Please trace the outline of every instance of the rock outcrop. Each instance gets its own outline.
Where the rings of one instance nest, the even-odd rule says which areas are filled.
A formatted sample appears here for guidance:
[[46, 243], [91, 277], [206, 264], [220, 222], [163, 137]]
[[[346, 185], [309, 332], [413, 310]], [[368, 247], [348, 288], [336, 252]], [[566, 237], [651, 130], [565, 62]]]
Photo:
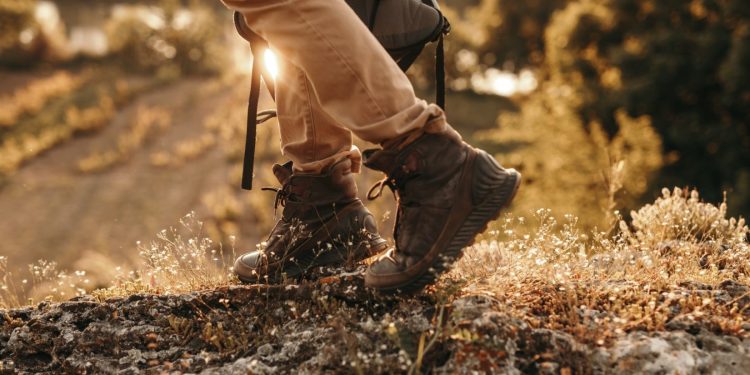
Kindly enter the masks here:
[[[206, 374], [347, 373], [404, 373], [412, 369], [435, 373], [634, 374], [741, 374], [750, 369], [750, 339], [718, 334], [698, 322], [675, 319], [667, 325], [667, 330], [656, 332], [635, 331], [624, 333], [605, 343], [585, 343], [566, 332], [543, 328], [533, 328], [523, 320], [505, 313], [500, 302], [481, 295], [444, 298], [438, 292], [400, 299], [375, 295], [364, 289], [358, 277], [348, 277], [284, 286], [235, 286], [181, 295], [137, 295], [100, 302], [88, 296], [61, 303], [42, 303], [37, 306], [0, 312], [0, 373], [202, 373]], [[723, 285], [736, 293], [748, 289], [743, 284]]]

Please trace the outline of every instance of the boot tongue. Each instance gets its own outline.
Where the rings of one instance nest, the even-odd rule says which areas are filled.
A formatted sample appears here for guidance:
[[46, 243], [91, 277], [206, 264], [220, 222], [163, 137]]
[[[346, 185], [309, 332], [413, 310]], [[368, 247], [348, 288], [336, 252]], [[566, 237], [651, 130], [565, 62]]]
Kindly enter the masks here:
[[389, 174], [395, 170], [398, 167], [397, 162], [398, 153], [396, 150], [388, 149], [369, 149], [364, 151], [363, 152], [363, 164], [369, 168]]
[[293, 172], [292, 167], [292, 162], [290, 161], [282, 165], [274, 164], [272, 169], [275, 176], [280, 184], [284, 185], [291, 176]]

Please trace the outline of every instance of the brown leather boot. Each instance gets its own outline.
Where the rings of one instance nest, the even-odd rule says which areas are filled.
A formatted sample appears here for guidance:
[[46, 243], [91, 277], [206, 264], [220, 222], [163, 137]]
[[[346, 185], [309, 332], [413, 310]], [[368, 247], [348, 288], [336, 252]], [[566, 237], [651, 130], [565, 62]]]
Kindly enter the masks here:
[[351, 169], [351, 161], [347, 159], [334, 165], [323, 175], [293, 173], [291, 161], [283, 166], [276, 164], [273, 168], [274, 174], [282, 185], [277, 191], [276, 205], [284, 206], [282, 216], [270, 234], [262, 249], [241, 255], [234, 264], [234, 271], [241, 281], [249, 283], [267, 282], [276, 283], [286, 278], [297, 278], [310, 268], [321, 266], [353, 264], [384, 250], [387, 246], [386, 241], [379, 236], [375, 219], [357, 196], [357, 189]]
[[446, 271], [461, 254], [463, 248], [473, 243], [475, 235], [485, 230], [488, 223], [498, 217], [502, 208], [511, 202], [520, 184], [521, 176], [516, 170], [503, 168], [486, 152], [472, 147], [450, 134], [423, 134], [406, 146], [364, 151], [365, 166], [387, 173], [387, 178], [372, 188], [367, 198], [373, 199], [380, 195], [384, 186], [390, 187], [396, 194], [398, 205], [394, 236], [397, 245], [369, 267], [365, 276], [365, 285], [385, 291], [396, 290], [407, 292], [417, 291], [434, 282], [439, 275]]

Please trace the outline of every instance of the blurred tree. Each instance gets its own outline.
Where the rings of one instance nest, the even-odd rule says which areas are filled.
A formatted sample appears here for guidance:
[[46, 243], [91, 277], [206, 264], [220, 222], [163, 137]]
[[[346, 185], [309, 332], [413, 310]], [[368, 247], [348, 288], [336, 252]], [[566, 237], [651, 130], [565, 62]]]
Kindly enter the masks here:
[[475, 63], [484, 68], [493, 67], [501, 69], [518, 71], [523, 68], [539, 68], [543, 66], [544, 60], [545, 29], [553, 13], [562, 8], [573, 0], [532, 0], [522, 1], [500, 0], [454, 0], [447, 3], [444, 10], [453, 27], [453, 34], [450, 39], [450, 43], [472, 51], [478, 55]]
[[553, 13], [568, 4], [571, 0], [531, 0], [523, 1], [501, 0], [482, 0], [478, 7], [473, 11], [484, 27], [486, 36], [480, 45], [478, 51], [484, 64], [497, 66], [509, 70], [517, 71], [526, 67], [541, 67], [544, 62], [545, 39], [544, 35], [546, 27]]
[[47, 19], [45, 24], [35, 18], [35, 12], [39, 2], [35, 0], [1, 0], [0, 5], [0, 66], [14, 68], [29, 68], [41, 63], [62, 61], [66, 56], [65, 45], [65, 34], [64, 27], [58, 19]]
[[200, 2], [192, 1], [188, 7], [183, 7], [178, 0], [161, 0], [158, 10], [140, 5], [122, 6], [120, 11], [107, 21], [106, 28], [111, 56], [118, 62], [130, 69], [145, 71], [157, 71], [181, 74], [195, 74], [216, 73], [224, 67], [227, 54], [222, 42], [223, 28], [213, 11]]
[[[564, 0], [515, 2], [504, 0], [453, 0], [445, 10], [455, 29], [450, 39], [449, 67], [453, 77], [465, 77], [489, 67], [516, 70], [533, 67], [538, 78], [563, 91], [570, 90], [569, 104], [581, 118], [580, 124], [587, 127], [596, 122], [612, 138], [620, 129], [616, 114], [622, 108], [632, 117], [648, 115], [663, 141], [666, 165], [650, 187], [654, 193], [662, 186], [687, 185], [699, 188], [704, 198], [715, 201], [721, 200], [723, 191], [729, 192], [731, 214], [750, 214], [750, 56], [750, 2], [742, 0]], [[462, 64], [463, 49], [476, 54], [467, 60], [472, 64]]]
[[25, 30], [33, 26], [34, 19], [33, 15], [36, 0], [5, 0], [0, 3], [0, 51], [16, 46], [20, 42], [19, 35]]
[[539, 90], [523, 100], [519, 112], [507, 112], [501, 115], [498, 121], [501, 132], [496, 128], [479, 134], [488, 149], [498, 153], [498, 160], [521, 171], [524, 176], [523, 188], [513, 206], [514, 214], [525, 215], [541, 207], [550, 208], [557, 214], [574, 214], [583, 227], [600, 227], [614, 224], [603, 220], [612, 217], [612, 210], [636, 207], [640, 197], [648, 188], [650, 180], [662, 165], [661, 140], [647, 117], [632, 118], [620, 110], [615, 116], [618, 128], [617, 133], [611, 137], [606, 134], [599, 123], [585, 124], [575, 109], [576, 98], [569, 89], [554, 82], [546, 82]]
[[657, 1], [629, 0], [582, 0], [571, 4], [554, 16], [546, 31], [546, 62], [553, 79], [572, 87], [578, 100], [574, 103], [586, 124], [596, 120], [611, 135], [619, 131], [615, 112], [622, 107], [632, 116], [648, 115], [662, 138], [667, 162], [653, 188], [665, 185], [689, 185], [698, 187], [705, 198], [715, 201], [720, 200], [724, 190], [730, 193], [730, 209], [735, 213], [750, 213], [750, 87], [750, 3], [745, 0], [661, 0]]

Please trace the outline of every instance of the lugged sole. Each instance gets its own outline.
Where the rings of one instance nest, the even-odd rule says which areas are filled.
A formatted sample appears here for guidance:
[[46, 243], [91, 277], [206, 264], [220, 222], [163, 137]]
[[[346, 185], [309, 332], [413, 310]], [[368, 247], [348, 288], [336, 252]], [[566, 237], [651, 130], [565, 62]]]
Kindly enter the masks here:
[[321, 250], [318, 254], [307, 253], [304, 257], [299, 258], [296, 262], [285, 271], [287, 278], [296, 278], [300, 276], [308, 270], [314, 267], [323, 267], [335, 265], [344, 265], [348, 263], [357, 263], [369, 257], [373, 254], [384, 251], [387, 246], [387, 242], [383, 239], [382, 243], [373, 244], [366, 241], [361, 242], [353, 252], [348, 248], [342, 248], [334, 247], [330, 249]]
[[287, 266], [282, 275], [267, 275], [260, 279], [249, 279], [238, 275], [239, 280], [245, 283], [252, 283], [267, 282], [273, 284], [277, 284], [285, 279], [296, 279], [309, 270], [315, 267], [323, 267], [335, 265], [344, 265], [348, 262], [357, 263], [377, 253], [384, 251], [387, 247], [387, 242], [381, 239], [375, 243], [366, 241], [362, 241], [356, 249], [352, 250], [348, 247], [334, 247], [322, 250], [317, 255], [308, 252], [305, 256], [298, 258]]
[[[508, 173], [515, 177], [512, 185], [503, 180], [501, 185], [494, 185], [498, 182], [491, 178], [480, 178], [476, 188], [490, 192], [485, 200], [475, 207], [467, 217], [445, 250], [438, 255], [433, 263], [431, 268], [418, 277], [403, 285], [377, 289], [382, 292], [391, 292], [414, 293], [419, 291], [436, 281], [438, 277], [449, 270], [455, 261], [461, 257], [463, 249], [474, 244], [477, 235], [485, 231], [491, 221], [496, 220], [504, 209], [513, 201], [521, 183], [521, 174], [513, 169], [507, 169]], [[497, 189], [503, 189], [496, 194], [490, 193]]]
[[[337, 217], [326, 222], [323, 227], [319, 229], [306, 241], [317, 242], [316, 246], [320, 247], [315, 252], [305, 251], [293, 261], [286, 261], [283, 267], [283, 273], [274, 272], [253, 277], [245, 277], [235, 272], [241, 282], [249, 284], [266, 283], [277, 284], [285, 279], [296, 279], [309, 270], [315, 267], [323, 267], [336, 265], [343, 266], [349, 264], [358, 263], [377, 253], [384, 251], [387, 246], [387, 241], [378, 236], [376, 239], [368, 238], [368, 234], [352, 232], [347, 238], [343, 239], [338, 235], [333, 239], [330, 232], [339, 220], [350, 220], [350, 216], [357, 207], [363, 207], [361, 201], [357, 200], [346, 206], [339, 212]], [[330, 244], [331, 248], [321, 247]], [[360, 240], [354, 241], [355, 236]], [[358, 245], [350, 244], [354, 242]]]

